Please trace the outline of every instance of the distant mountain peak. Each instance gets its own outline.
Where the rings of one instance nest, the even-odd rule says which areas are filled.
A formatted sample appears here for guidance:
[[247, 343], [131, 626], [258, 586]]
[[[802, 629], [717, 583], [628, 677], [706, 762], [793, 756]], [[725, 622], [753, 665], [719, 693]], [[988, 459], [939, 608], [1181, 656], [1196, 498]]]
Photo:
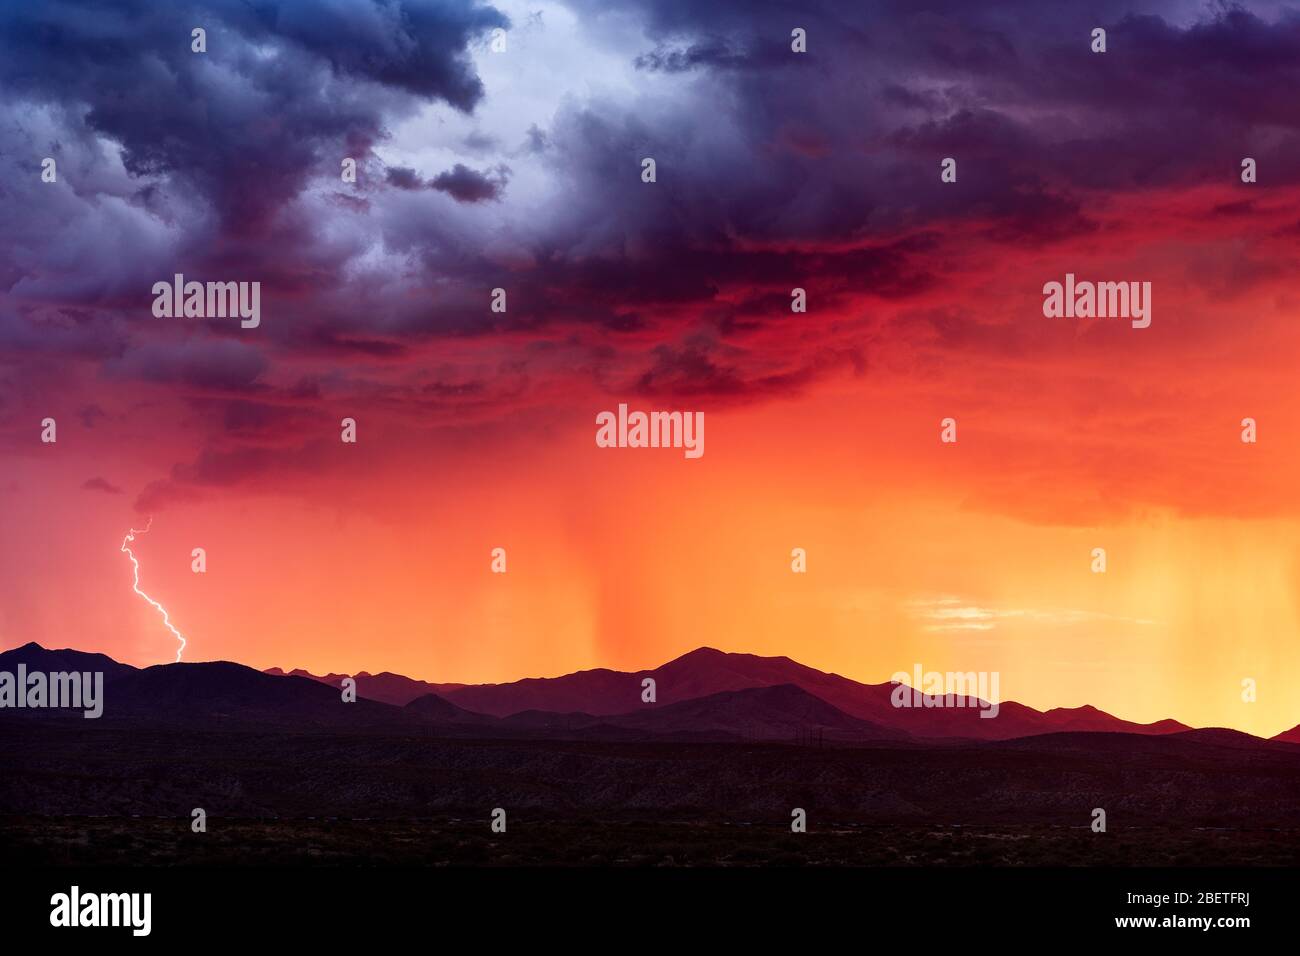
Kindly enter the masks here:
[[726, 652], [709, 646], [701, 646], [670, 660], [666, 664], [676, 664], [709, 660], [716, 660], [727, 656]]
[[1075, 714], [1100, 714], [1105, 713], [1092, 705], [1087, 704], [1074, 707], [1057, 707], [1049, 709], [1044, 713], [1051, 714], [1059, 713], [1064, 714], [1072, 713]]
[[1290, 743], [1300, 744], [1300, 723], [1298, 725], [1269, 739], [1274, 741]]
[[119, 662], [102, 653], [81, 651], [71, 648], [49, 649], [34, 641], [30, 641], [23, 645], [0, 653], [0, 668], [8, 666], [10, 662], [25, 664], [28, 670], [63, 671], [102, 671], [108, 681], [137, 670], [134, 666]]

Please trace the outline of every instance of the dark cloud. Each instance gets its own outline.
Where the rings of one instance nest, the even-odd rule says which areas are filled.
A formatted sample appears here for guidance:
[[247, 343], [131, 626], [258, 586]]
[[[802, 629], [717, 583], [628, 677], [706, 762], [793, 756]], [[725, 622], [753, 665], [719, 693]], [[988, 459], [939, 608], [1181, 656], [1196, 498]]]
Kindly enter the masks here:
[[389, 185], [397, 189], [414, 190], [425, 188], [424, 182], [414, 170], [404, 167], [389, 167], [386, 171], [386, 178]]
[[358, 463], [355, 456], [339, 456], [339, 448], [347, 448], [338, 439], [337, 420], [330, 422], [316, 418], [304, 420], [304, 426], [288, 443], [272, 444], [243, 441], [233, 445], [226, 441], [205, 447], [192, 460], [174, 464], [167, 478], [152, 482], [138, 495], [134, 507], [139, 513], [154, 513], [172, 505], [205, 500], [210, 495], [233, 491], [282, 490], [286, 484], [291, 488], [335, 464], [353, 468], [359, 474], [365, 471], [365, 461]]
[[469, 41], [493, 28], [509, 26], [509, 21], [495, 9], [466, 0], [404, 0], [360, 2], [305, 3], [285, 0], [248, 5], [229, 0], [221, 5], [223, 13], [230, 11], [233, 25], [252, 40], [268, 37], [288, 39], [314, 57], [320, 57], [341, 74], [401, 90], [425, 99], [442, 99], [461, 111], [470, 111], [483, 96], [483, 86], [473, 70], [465, 51]]
[[316, 334], [315, 345], [328, 352], [363, 355], [373, 358], [397, 359], [409, 355], [409, 349], [404, 343], [370, 337], [360, 337], [352, 336], [330, 329], [319, 329]]
[[767, 41], [750, 48], [736, 48], [726, 38], [709, 37], [685, 46], [662, 45], [636, 58], [634, 62], [639, 69], [656, 72], [678, 73], [704, 69], [723, 70], [764, 70], [801, 67], [807, 60], [797, 60], [789, 56], [790, 48], [787, 43]]
[[[1300, 185], [1300, 14], [1159, 0], [969, 2], [965, 0], [813, 0], [798, 7], [750, 0], [568, 0], [598, 44], [606, 17], [635, 23], [645, 48], [613, 46], [645, 86], [567, 97], [553, 115], [521, 116], [510, 145], [477, 129], [494, 104], [465, 51], [506, 18], [489, 6], [465, 0], [200, 1], [186, 4], [124, 1], [5, 5], [0, 11], [0, 209], [7, 227], [0, 231], [0, 359], [93, 368], [105, 385], [171, 387], [196, 409], [215, 449], [146, 493], [142, 502], [191, 495], [270, 472], [314, 411], [341, 396], [379, 402], [387, 412], [513, 409], [558, 381], [739, 402], [799, 391], [821, 377], [869, 368], [883, 328], [905, 339], [909, 320], [943, 346], [975, 347], [994, 336], [953, 299], [972, 263], [1103, 236], [1128, 195], [1235, 182], [1242, 155], [1258, 158], [1262, 186]], [[262, 282], [264, 323], [257, 331], [148, 316], [149, 286], [172, 273]], [[1188, 280], [1224, 297], [1285, 274], [1270, 256], [1249, 250], [1206, 260]], [[421, 110], [477, 115], [439, 140], [436, 152], [408, 127]], [[1259, 214], [1256, 205], [1216, 200], [1206, 212], [1227, 228]], [[58, 156], [60, 182], [35, 185], [36, 158]], [[433, 370], [422, 363], [453, 342], [458, 366]], [[189, 52], [190, 27], [208, 28], [208, 54]], [[790, 289], [808, 288], [810, 313], [790, 313]], [[808, 54], [789, 52], [791, 27], [808, 30]], [[1109, 53], [1089, 52], [1089, 31], [1108, 29]], [[957, 158], [958, 182], [940, 183], [939, 161]], [[340, 182], [341, 158], [358, 160], [358, 183]], [[495, 287], [508, 289], [508, 313], [487, 308]], [[642, 183], [640, 161], [655, 157], [659, 181]], [[412, 142], [384, 151], [405, 123]]]
[[459, 162], [450, 170], [440, 173], [426, 183], [414, 169], [397, 166], [386, 168], [386, 180], [389, 185], [399, 190], [414, 191], [426, 188], [445, 193], [460, 203], [475, 203], [498, 199], [508, 179], [509, 167], [499, 166], [487, 174], [469, 168]]
[[41, 355], [88, 360], [110, 360], [123, 352], [128, 339], [119, 323], [108, 321], [85, 323], [73, 320], [65, 309], [30, 309], [21, 314], [0, 310], [0, 355], [21, 356]]
[[455, 164], [451, 170], [438, 174], [429, 183], [430, 188], [446, 193], [459, 202], [466, 203], [482, 202], [499, 198], [509, 173], [508, 168], [500, 167], [490, 176], [471, 169], [461, 164]]
[[85, 481], [81, 486], [83, 490], [96, 491], [111, 494], [123, 494], [122, 489], [112, 484], [102, 477], [96, 476]]
[[[483, 88], [465, 52], [470, 40], [509, 22], [496, 9], [467, 0], [328, 0], [324, 2], [209, 0], [179, 5], [120, 0], [114, 3], [5, 4], [0, 11], [0, 84], [12, 100], [76, 109], [66, 117], [74, 137], [103, 136], [120, 146], [122, 163], [135, 178], [156, 177], [163, 183], [200, 191], [219, 216], [224, 230], [244, 237], [267, 229], [278, 208], [298, 194], [308, 176], [347, 155], [364, 156], [384, 135], [388, 117], [410, 112], [421, 101], [439, 101], [468, 112], [483, 98]], [[190, 31], [197, 24], [207, 30], [207, 53], [192, 53]]]
[[730, 365], [714, 350], [697, 343], [684, 346], [661, 345], [655, 349], [653, 365], [638, 376], [631, 388], [635, 393], [664, 401], [709, 399], [714, 404], [783, 396], [797, 393], [812, 383], [832, 365], [844, 364], [824, 355], [798, 357], [792, 368], [756, 375], [741, 361], [746, 355], [738, 350], [731, 355], [735, 364]]
[[311, 427], [308, 423], [309, 415], [293, 404], [272, 404], [267, 402], [238, 399], [229, 400], [201, 398], [195, 401], [195, 407], [219, 418], [225, 433], [229, 437], [252, 441], [271, 441], [299, 439]]
[[125, 353], [122, 357], [107, 364], [104, 372], [111, 378], [128, 378], [156, 384], [170, 384], [196, 389], [226, 391], [243, 391], [251, 388], [268, 365], [266, 357], [253, 346], [227, 339], [192, 338], [176, 343], [147, 342]]

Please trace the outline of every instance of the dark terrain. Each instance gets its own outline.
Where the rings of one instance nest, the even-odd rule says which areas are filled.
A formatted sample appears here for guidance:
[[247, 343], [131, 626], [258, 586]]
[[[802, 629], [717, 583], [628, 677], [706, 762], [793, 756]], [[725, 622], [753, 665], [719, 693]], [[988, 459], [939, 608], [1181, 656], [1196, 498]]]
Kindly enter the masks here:
[[1176, 827], [1119, 827], [1102, 836], [1085, 827], [1019, 826], [920, 826], [814, 822], [806, 834], [793, 834], [785, 824], [740, 822], [550, 819], [520, 815], [511, 818], [507, 834], [492, 834], [484, 820], [451, 817], [397, 821], [312, 818], [295, 820], [211, 819], [207, 834], [192, 834], [185, 818], [0, 818], [0, 837], [10, 864], [38, 866], [519, 866], [1018, 866], [1023, 867], [1300, 866], [1300, 835], [1295, 831], [1253, 830], [1183, 830]]
[[[1002, 740], [919, 737], [845, 712], [791, 683], [718, 692], [621, 715], [524, 711], [503, 717], [476, 713], [435, 695], [421, 695], [402, 707], [374, 701], [342, 702], [338, 691], [318, 680], [265, 674], [228, 662], [113, 671], [100, 720], [51, 710], [0, 711], [0, 841], [7, 860], [47, 864], [333, 863], [729, 865], [768, 863], [931, 865], [1295, 865], [1300, 859], [1300, 746], [1217, 729], [1141, 733], [1059, 732]], [[499, 806], [509, 814], [506, 834], [491, 833], [489, 815]], [[807, 810], [808, 833], [790, 833], [791, 809]], [[208, 833], [190, 832], [192, 809], [206, 810]], [[1093, 808], [1106, 810], [1108, 833], [1091, 832]]]

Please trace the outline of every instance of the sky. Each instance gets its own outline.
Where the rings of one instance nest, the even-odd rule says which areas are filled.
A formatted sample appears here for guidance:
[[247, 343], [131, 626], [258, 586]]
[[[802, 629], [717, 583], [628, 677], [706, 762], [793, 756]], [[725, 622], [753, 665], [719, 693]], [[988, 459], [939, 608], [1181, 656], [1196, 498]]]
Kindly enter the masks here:
[[[904, 670], [998, 670], [1001, 696], [1042, 708], [1091, 704], [1127, 719], [1231, 727], [1270, 736], [1300, 723], [1300, 391], [1300, 285], [1300, 8], [1275, 3], [811, 2], [356, 0], [59, 2], [0, 6], [0, 645], [78, 646], [141, 666], [173, 660], [177, 644], [133, 587], [122, 537], [134, 526], [142, 589], [165, 606], [188, 642], [184, 658], [335, 672], [390, 670], [433, 681], [503, 681], [594, 667], [649, 668], [699, 646], [791, 658], [873, 684]], [[596, 447], [596, 415], [618, 408], [704, 412], [706, 452]], [[1151, 324], [1043, 316], [1043, 285], [1078, 279], [1151, 282]], [[152, 286], [179, 273], [192, 280], [260, 282], [262, 321], [154, 315]], [[957, 442], [940, 442], [942, 419], [956, 419]], [[356, 420], [357, 442], [340, 441], [342, 418]], [[807, 312], [791, 312], [793, 288], [806, 289]], [[492, 573], [492, 549], [505, 549], [507, 573]], [[807, 573], [792, 572], [793, 548], [806, 550]], [[193, 28], [206, 30], [207, 52], [191, 51]], [[791, 51], [793, 29], [806, 30], [807, 53]], [[1257, 442], [1240, 440], [1245, 417], [1257, 421]]]

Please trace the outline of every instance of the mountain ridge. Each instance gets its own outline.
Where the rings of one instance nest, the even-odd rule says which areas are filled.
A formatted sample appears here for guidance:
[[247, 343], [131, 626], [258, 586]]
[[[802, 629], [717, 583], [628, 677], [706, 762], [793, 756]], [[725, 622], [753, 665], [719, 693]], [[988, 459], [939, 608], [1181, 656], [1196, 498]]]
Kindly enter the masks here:
[[[430, 683], [387, 671], [357, 673], [358, 703], [372, 704], [347, 716], [381, 723], [413, 720], [507, 732], [579, 731], [602, 726], [623, 731], [656, 732], [648, 714], [673, 707], [658, 725], [680, 735], [692, 729], [677, 722], [691, 709], [677, 706], [714, 697], [701, 729], [730, 736], [771, 738], [771, 733], [831, 733], [828, 739], [941, 741], [964, 739], [998, 741], [1055, 733], [1119, 733], [1140, 736], [1167, 736], [1196, 730], [1170, 718], [1145, 725], [1121, 719], [1090, 705], [1039, 710], [1013, 701], [1001, 702], [996, 719], [981, 717], [983, 702], [967, 707], [896, 707], [892, 698], [900, 685], [862, 683], [800, 663], [788, 657], [725, 652], [705, 645], [655, 667], [628, 672], [599, 667], [550, 678], [530, 678], [495, 684]], [[236, 708], [227, 716], [251, 719], [263, 708], [268, 719], [281, 713], [329, 723], [338, 719], [336, 691], [347, 675], [269, 668], [262, 672], [231, 662], [210, 662], [273, 681], [289, 681], [297, 686], [287, 694], [298, 703], [278, 700], [272, 685], [255, 685], [249, 675], [215, 669], [186, 694], [174, 689], [186, 683], [184, 668], [204, 666], [187, 662], [139, 669], [100, 654], [67, 648], [52, 650], [33, 642], [0, 653], [0, 668], [21, 659], [46, 669], [104, 670], [107, 683], [116, 684], [127, 711], [146, 712], [161, 699], [171, 699], [175, 714], [194, 716], [198, 701], [214, 702], [208, 717], [223, 714], [216, 702]], [[780, 710], [791, 703], [771, 694], [765, 699], [769, 712], [752, 709], [762, 695], [740, 696], [731, 702], [748, 713], [746, 718], [716, 710], [726, 694], [785, 686], [797, 689], [835, 712], [821, 711], [809, 700], [799, 700], [802, 718]], [[1270, 739], [1284, 743], [1300, 743], [1299, 726]], [[647, 677], [655, 681], [656, 699], [647, 703], [641, 697]], [[297, 683], [335, 689], [313, 697]], [[436, 698], [411, 709], [408, 705], [428, 697]]]
[[[1090, 705], [1041, 711], [1013, 701], [1002, 702], [996, 719], [981, 718], [979, 706], [960, 708], [898, 708], [892, 704], [896, 684], [865, 684], [832, 672], [823, 672], [785, 656], [765, 657], [702, 646], [655, 667], [634, 671], [593, 668], [555, 677], [532, 677], [510, 682], [483, 684], [437, 684], [415, 681], [450, 702], [470, 711], [501, 717], [532, 711], [560, 714], [585, 713], [594, 716], [614, 716], [640, 707], [644, 679], [655, 680], [657, 700], [646, 707], [659, 707], [727, 691], [792, 683], [853, 717], [918, 738], [969, 738], [995, 740], [1064, 731], [1107, 732], [1161, 735], [1194, 729], [1171, 718], [1149, 724], [1126, 721]], [[357, 675], [359, 695], [376, 686]], [[333, 683], [343, 675], [320, 677], [302, 672], [307, 676]]]

